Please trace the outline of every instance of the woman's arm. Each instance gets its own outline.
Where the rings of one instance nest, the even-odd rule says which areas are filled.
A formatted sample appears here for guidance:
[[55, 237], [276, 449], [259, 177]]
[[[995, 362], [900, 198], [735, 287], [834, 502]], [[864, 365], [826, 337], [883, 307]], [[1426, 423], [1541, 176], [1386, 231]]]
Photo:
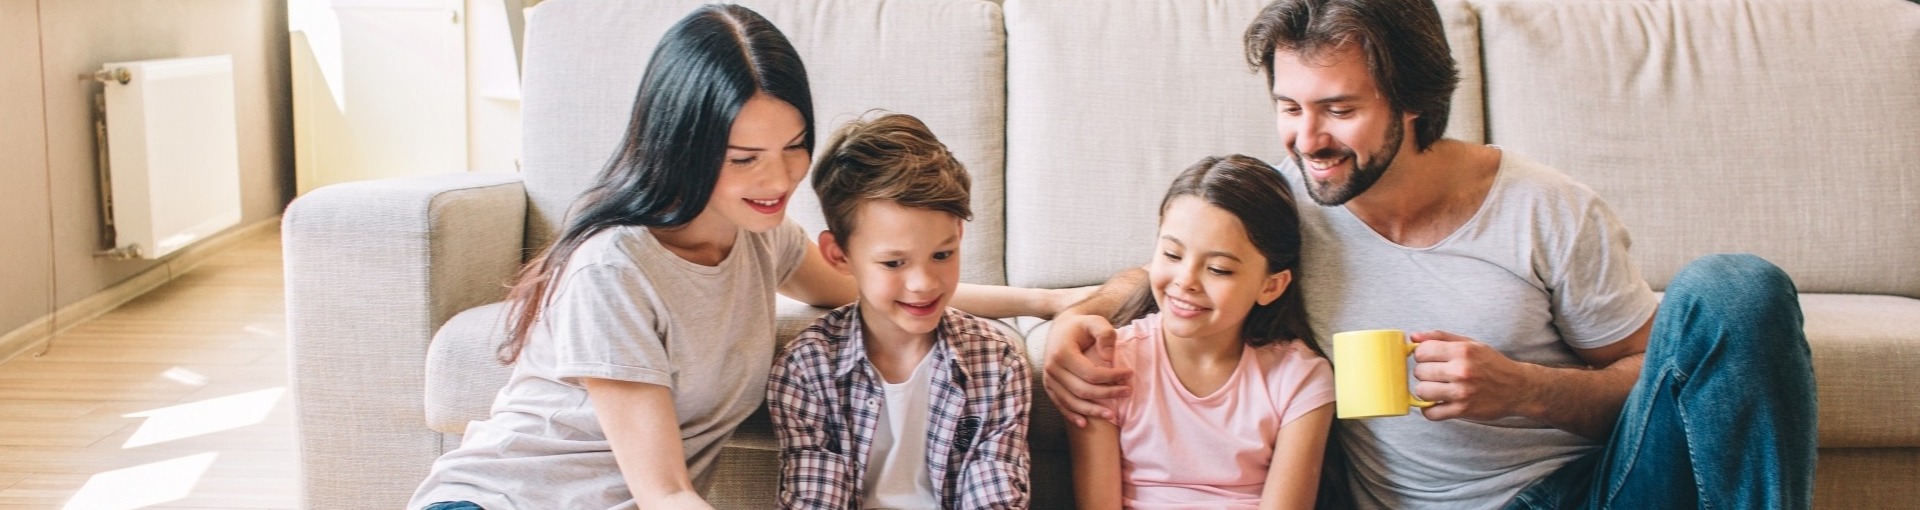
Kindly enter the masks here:
[[801, 263], [778, 289], [780, 294], [809, 305], [822, 308], [834, 308], [854, 302], [858, 297], [856, 285], [850, 274], [841, 272], [828, 263], [822, 254], [820, 247], [811, 240], [804, 240], [805, 252]]
[[1100, 420], [1093, 420], [1083, 427], [1068, 427], [1067, 431], [1070, 441], [1076, 501], [1080, 510], [1116, 510], [1122, 508], [1122, 490], [1121, 453], [1118, 429], [1114, 423]]
[[1334, 406], [1330, 403], [1304, 414], [1282, 427], [1276, 440], [1260, 504], [1261, 510], [1308, 510], [1314, 508], [1327, 441], [1333, 417]]
[[692, 485], [686, 466], [680, 431], [670, 389], [660, 385], [603, 379], [587, 378], [585, 382], [589, 397], [615, 456], [616, 461], [637, 505], [642, 508], [712, 510]]

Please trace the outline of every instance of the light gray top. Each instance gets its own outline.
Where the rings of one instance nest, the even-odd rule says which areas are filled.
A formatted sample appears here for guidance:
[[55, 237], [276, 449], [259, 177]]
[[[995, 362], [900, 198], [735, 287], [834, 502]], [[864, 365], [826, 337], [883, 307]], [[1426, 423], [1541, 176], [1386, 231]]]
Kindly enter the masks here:
[[408, 506], [412, 508], [449, 500], [473, 501], [490, 510], [527, 509], [631, 509], [635, 506], [582, 382], [587, 377], [664, 385], [672, 390], [688, 471], [703, 494], [713, 481], [710, 476], [725, 439], [762, 401], [774, 349], [774, 291], [802, 262], [807, 240], [800, 226], [790, 220], [763, 235], [741, 231], [730, 254], [717, 266], [702, 266], [673, 255], [642, 227], [616, 227], [594, 235], [577, 248], [505, 387], [497, 394], [489, 420], [470, 423], [460, 448], [440, 457]]
[[[1365, 329], [1444, 330], [1487, 343], [1514, 360], [1550, 366], [1583, 365], [1571, 348], [1596, 349], [1626, 337], [1651, 318], [1659, 302], [1628, 255], [1629, 238], [1624, 227], [1592, 191], [1559, 171], [1505, 152], [1494, 185], [1476, 215], [1435, 246], [1417, 249], [1396, 245], [1378, 234], [1343, 207], [1321, 207], [1307, 198], [1298, 168], [1289, 162], [1283, 168], [1299, 201], [1305, 238], [1300, 280], [1315, 335], [1330, 354], [1332, 333]], [[1493, 508], [1502, 505], [1525, 486], [1595, 448], [1597, 443], [1531, 420], [1514, 418], [1481, 423], [1458, 420], [1431, 422], [1415, 412], [1406, 416], [1363, 420], [1341, 420], [1352, 460], [1355, 495], [1362, 508]]]

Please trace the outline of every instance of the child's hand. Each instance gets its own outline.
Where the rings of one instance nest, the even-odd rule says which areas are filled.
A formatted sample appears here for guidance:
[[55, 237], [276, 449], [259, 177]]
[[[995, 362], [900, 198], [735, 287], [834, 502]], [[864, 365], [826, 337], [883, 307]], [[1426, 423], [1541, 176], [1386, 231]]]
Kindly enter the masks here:
[[[1124, 384], [1131, 375], [1131, 370], [1111, 367], [1115, 333], [1113, 326], [1102, 317], [1083, 314], [1066, 314], [1054, 320], [1048, 335], [1043, 380], [1046, 392], [1068, 421], [1081, 428], [1087, 425], [1087, 417], [1094, 416], [1111, 421], [1114, 417], [1112, 410], [1092, 400], [1127, 397], [1131, 389]], [[1093, 357], [1086, 355], [1089, 351], [1095, 353]]]

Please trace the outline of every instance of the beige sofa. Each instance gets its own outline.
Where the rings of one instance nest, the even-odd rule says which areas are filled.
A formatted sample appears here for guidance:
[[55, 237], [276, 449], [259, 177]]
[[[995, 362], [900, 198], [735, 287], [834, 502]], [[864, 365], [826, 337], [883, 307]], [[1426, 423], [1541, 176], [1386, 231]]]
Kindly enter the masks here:
[[[1448, 135], [1497, 145], [1558, 167], [1592, 186], [1610, 202], [1634, 234], [1634, 255], [1657, 290], [1688, 259], [1719, 250], [1757, 252], [1788, 270], [1801, 290], [1820, 394], [1818, 501], [1821, 508], [1902, 508], [1920, 497], [1920, 275], [1920, 53], [1920, 5], [1904, 0], [1444, 0], [1440, 3], [1464, 78]], [[1259, 77], [1244, 68], [1239, 35], [1264, 0], [812, 0], [748, 0], [784, 30], [807, 59], [821, 133], [871, 107], [922, 116], [972, 170], [976, 214], [963, 253], [967, 281], [1051, 287], [1092, 284], [1145, 258], [1158, 196], [1175, 172], [1204, 155], [1241, 152], [1276, 161], [1283, 155]], [[661, 31], [695, 5], [693, 1], [549, 0], [535, 9], [526, 38], [524, 175], [473, 174], [346, 184], [317, 190], [293, 203], [284, 220], [293, 377], [299, 420], [304, 503], [311, 508], [391, 508], [403, 504], [434, 458], [457, 445], [467, 420], [481, 419], [508, 370], [492, 361], [502, 287], [525, 253], [551, 240], [557, 219], [613, 150], [643, 65]], [[713, 500], [728, 509], [768, 507], [777, 466], [765, 420], [756, 417], [732, 441]], [[1032, 430], [1036, 508], [1065, 508], [1071, 493], [1060, 417], [1036, 394]], [[821, 225], [814, 202], [803, 196], [791, 210], [812, 229]], [[781, 324], [790, 332], [819, 311], [788, 305]], [[1038, 320], [1007, 321], [1039, 346]]]

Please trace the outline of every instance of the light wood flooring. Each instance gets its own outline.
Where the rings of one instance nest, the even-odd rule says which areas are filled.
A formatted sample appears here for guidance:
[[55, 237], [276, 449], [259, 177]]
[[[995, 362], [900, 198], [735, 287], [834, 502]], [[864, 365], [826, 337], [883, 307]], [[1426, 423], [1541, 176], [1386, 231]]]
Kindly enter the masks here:
[[23, 354], [0, 365], [0, 510], [23, 508], [237, 508], [286, 509], [296, 507], [297, 492], [294, 424], [288, 378], [280, 240], [277, 232], [244, 240], [182, 276], [102, 316], [59, 334], [44, 355]]

